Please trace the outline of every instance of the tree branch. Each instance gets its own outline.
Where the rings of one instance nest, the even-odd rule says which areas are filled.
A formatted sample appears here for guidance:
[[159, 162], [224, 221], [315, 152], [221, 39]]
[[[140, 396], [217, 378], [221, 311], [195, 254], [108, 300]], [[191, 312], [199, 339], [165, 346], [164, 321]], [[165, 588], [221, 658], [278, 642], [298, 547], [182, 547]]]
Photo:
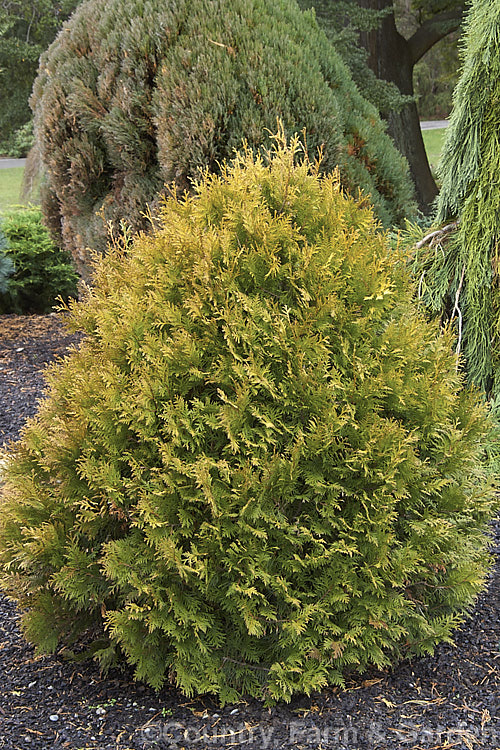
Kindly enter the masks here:
[[35, 19], [36, 12], [36, 8], [34, 7], [27, 31], [26, 38], [26, 43], [29, 44], [30, 42], [30, 36], [33, 23]]
[[459, 226], [459, 222], [458, 220], [445, 226], [440, 229], [433, 231], [425, 236], [419, 241], [416, 243], [415, 248], [420, 249], [426, 244], [430, 241], [430, 247], [432, 247], [436, 239], [440, 238], [454, 230]]
[[419, 61], [424, 54], [435, 44], [443, 38], [460, 27], [462, 23], [465, 11], [464, 4], [462, 6], [454, 10], [441, 13], [434, 16], [423, 23], [408, 40], [408, 46], [412, 62], [414, 64]]

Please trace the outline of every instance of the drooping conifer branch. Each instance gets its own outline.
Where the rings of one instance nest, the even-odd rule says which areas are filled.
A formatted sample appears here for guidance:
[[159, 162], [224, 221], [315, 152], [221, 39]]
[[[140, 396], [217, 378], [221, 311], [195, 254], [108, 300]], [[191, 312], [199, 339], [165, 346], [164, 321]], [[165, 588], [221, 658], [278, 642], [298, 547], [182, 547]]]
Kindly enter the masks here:
[[500, 223], [498, 209], [498, 176], [500, 172], [500, 145], [498, 136], [500, 125], [500, 0], [473, 0], [465, 25], [462, 73], [454, 93], [454, 103], [439, 169], [442, 186], [437, 203], [437, 222], [455, 221], [443, 246], [443, 258], [427, 256], [424, 260], [427, 266], [425, 298], [432, 310], [457, 318], [463, 335], [459, 340], [469, 379], [494, 401], [500, 396], [500, 341], [499, 336], [500, 298], [496, 260], [497, 238], [500, 234]]

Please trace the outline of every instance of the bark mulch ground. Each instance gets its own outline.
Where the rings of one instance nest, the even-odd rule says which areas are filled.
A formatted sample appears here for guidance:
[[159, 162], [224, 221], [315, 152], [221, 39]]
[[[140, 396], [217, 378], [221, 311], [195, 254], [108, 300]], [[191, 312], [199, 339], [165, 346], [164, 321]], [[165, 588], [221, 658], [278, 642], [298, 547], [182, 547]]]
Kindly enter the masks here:
[[[306, 749], [379, 750], [446, 750], [452, 748], [500, 750], [500, 522], [496, 529], [496, 567], [491, 575], [488, 590], [483, 594], [470, 618], [456, 634], [455, 646], [441, 645], [434, 655], [398, 665], [392, 670], [370, 673], [350, 681], [346, 690], [329, 689], [268, 710], [253, 700], [222, 709], [210, 698], [189, 700], [172, 687], [156, 692], [133, 681], [130, 671], [114, 671], [103, 677], [93, 662], [75, 663], [64, 659], [64, 650], [52, 656], [37, 656], [19, 632], [17, 607], [0, 594], [0, 749], [57, 748], [107, 750], [122, 750], [159, 747], [198, 750], [241, 747], [249, 750]], [[43, 392], [42, 366], [65, 352], [77, 339], [65, 332], [59, 315], [21, 317], [0, 315], [0, 443], [16, 438], [26, 417], [32, 415]]]

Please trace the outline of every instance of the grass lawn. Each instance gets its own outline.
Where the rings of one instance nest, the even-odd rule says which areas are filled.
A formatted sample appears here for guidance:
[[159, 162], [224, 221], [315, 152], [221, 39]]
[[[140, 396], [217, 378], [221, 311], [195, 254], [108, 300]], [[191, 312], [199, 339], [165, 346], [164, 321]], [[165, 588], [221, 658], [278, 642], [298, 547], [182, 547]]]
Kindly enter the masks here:
[[21, 167], [16, 168], [0, 169], [0, 212], [12, 206], [20, 203], [20, 194], [24, 169]]
[[444, 142], [446, 130], [446, 128], [441, 128], [439, 129], [431, 129], [422, 131], [423, 138], [428, 158], [433, 173], [434, 175], [437, 166]]

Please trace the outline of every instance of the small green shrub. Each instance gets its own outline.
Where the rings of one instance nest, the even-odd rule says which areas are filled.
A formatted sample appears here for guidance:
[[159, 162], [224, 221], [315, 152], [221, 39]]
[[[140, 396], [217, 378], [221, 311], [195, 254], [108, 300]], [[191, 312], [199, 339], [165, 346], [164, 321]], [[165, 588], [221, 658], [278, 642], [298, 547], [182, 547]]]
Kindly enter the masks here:
[[7, 239], [0, 226], [0, 295], [6, 292], [8, 287], [9, 279], [14, 271], [14, 265], [11, 259], [6, 255], [6, 251], [8, 244]]
[[0, 145], [0, 146], [7, 156], [14, 158], [22, 158], [27, 156], [34, 143], [33, 120], [31, 119], [12, 134], [9, 140]]
[[42, 223], [40, 209], [32, 207], [8, 211], [2, 219], [1, 228], [6, 239], [5, 254], [13, 264], [15, 269], [9, 280], [8, 288], [0, 290], [0, 313], [43, 313], [51, 310], [60, 296], [64, 300], [77, 295], [77, 277], [68, 254], [56, 247], [51, 239], [48, 231]]
[[3, 588], [21, 603], [25, 635], [45, 651], [84, 633], [109, 640], [96, 654], [103, 665], [122, 657], [136, 668], [136, 677], [157, 686], [172, 680], [187, 694], [213, 692], [225, 703], [247, 693], [271, 701], [341, 683], [346, 670], [388, 665], [399, 657], [429, 652], [457, 626], [484, 582], [488, 566], [486, 526], [497, 502], [481, 468], [481, 445], [490, 430], [484, 407], [474, 392], [462, 389], [449, 337], [422, 316], [412, 300], [403, 262], [396, 265], [370, 209], [343, 194], [336, 176], [322, 178], [306, 161], [295, 163], [298, 147], [279, 140], [267, 163], [246, 153], [216, 176], [205, 176], [190, 199], [169, 198], [162, 207], [159, 228], [123, 247], [118, 243], [97, 268], [96, 284], [84, 302], [71, 304], [75, 326], [87, 333], [83, 345], [50, 373], [50, 393], [8, 461], [0, 517], [0, 558]]

